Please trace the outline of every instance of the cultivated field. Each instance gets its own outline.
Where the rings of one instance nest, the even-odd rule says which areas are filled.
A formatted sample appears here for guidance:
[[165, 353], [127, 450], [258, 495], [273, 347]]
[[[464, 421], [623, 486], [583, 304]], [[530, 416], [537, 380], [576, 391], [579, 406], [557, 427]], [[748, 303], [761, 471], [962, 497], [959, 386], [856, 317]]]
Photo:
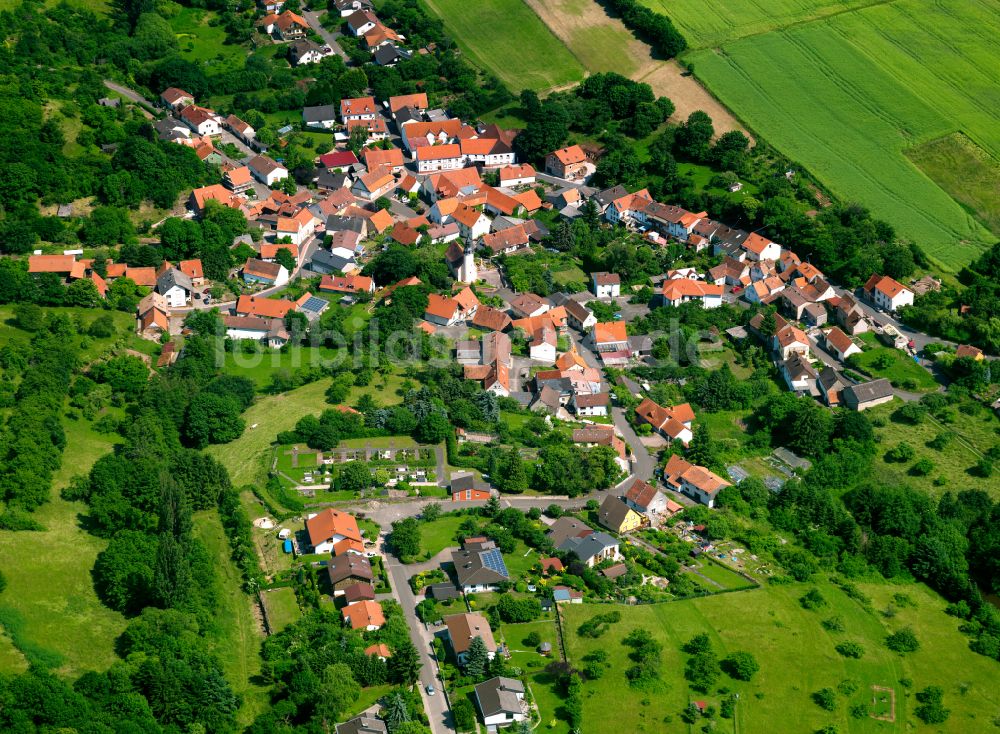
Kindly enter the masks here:
[[685, 76], [682, 68], [675, 60], [662, 63], [646, 75], [634, 77], [639, 81], [649, 84], [657, 96], [665, 96], [672, 100], [676, 108], [672, 120], [678, 122], [685, 120], [693, 112], [699, 110], [704, 111], [711, 117], [716, 135], [733, 130], [740, 130], [749, 135], [745, 128], [722, 103], [707, 90], [698, 79], [689, 74]]
[[[678, 715], [690, 700], [704, 700], [718, 708], [721, 686], [741, 695], [736, 710], [740, 734], [769, 734], [774, 731], [813, 732], [832, 724], [841, 733], [905, 732], [918, 723], [913, 713], [913, 693], [930, 684], [945, 688], [945, 705], [952, 710], [949, 720], [933, 731], [957, 733], [988, 730], [1000, 709], [994, 694], [1000, 675], [996, 661], [972, 653], [954, 618], [943, 615], [944, 602], [924, 586], [863, 585], [862, 590], [873, 599], [873, 609], [867, 610], [827, 582], [817, 584], [828, 605], [815, 611], [804, 610], [797, 600], [814, 585], [776, 586], [685, 601], [620, 609], [623, 619], [598, 639], [580, 638], [575, 632], [584, 620], [609, 610], [609, 606], [562, 606], [569, 658], [577, 666], [585, 654], [599, 649], [608, 652], [610, 665], [600, 680], [584, 683], [584, 731], [627, 731], [688, 732]], [[679, 647], [701, 631], [709, 635], [720, 658], [737, 649], [753, 653], [761, 668], [751, 683], [736, 682], [724, 675], [708, 695], [690, 691], [682, 675], [687, 657]], [[624, 673], [632, 664], [622, 638], [641, 626], [663, 643], [661, 682], [657, 689], [639, 690], [629, 687]], [[872, 705], [872, 685], [892, 688], [895, 693], [895, 723], [851, 716], [848, 709], [860, 703]], [[922, 648], [902, 657], [884, 647], [885, 635], [905, 626], [913, 626]], [[827, 687], [838, 690], [835, 711], [827, 712], [812, 702], [811, 693]], [[833, 647], [848, 640], [864, 646], [862, 659], [842, 658]], [[828, 632], [820, 622], [839, 615], [845, 632]], [[903, 593], [910, 604], [894, 602], [893, 595]], [[731, 731], [732, 722], [722, 721], [718, 731]], [[892, 604], [892, 616], [883, 613]]]
[[522, 0], [485, 0], [471, 4], [462, 0], [426, 0], [427, 7], [444, 21], [449, 33], [463, 51], [477, 64], [492, 72], [516, 94], [524, 88], [545, 90], [577, 82], [584, 77], [584, 68], [563, 44]]
[[[987, 154], [1000, 158], [1000, 129], [995, 116], [1000, 88], [995, 70], [1000, 51], [1000, 13], [992, 0], [958, 1], [903, 0], [893, 3], [874, 5], [689, 53], [698, 77], [743, 120], [783, 152], [803, 164], [840, 197], [862, 203], [920, 245], [946, 269], [956, 270], [974, 258], [995, 236], [905, 156], [904, 151], [960, 130]], [[711, 15], [702, 4], [682, 2], [672, 6], [672, 17], [684, 27]], [[830, 4], [811, 2], [812, 6], [830, 9]], [[740, 8], [756, 3], [725, 3]]]

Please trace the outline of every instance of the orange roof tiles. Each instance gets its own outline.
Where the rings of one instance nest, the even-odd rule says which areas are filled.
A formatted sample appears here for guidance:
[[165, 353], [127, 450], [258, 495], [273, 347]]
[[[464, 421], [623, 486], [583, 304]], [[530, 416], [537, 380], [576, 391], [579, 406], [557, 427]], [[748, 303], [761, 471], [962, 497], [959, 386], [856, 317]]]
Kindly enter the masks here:
[[363, 539], [355, 517], [348, 513], [332, 509], [326, 508], [307, 520], [306, 526], [310, 541], [314, 547], [338, 535], [361, 542]]
[[586, 155], [582, 148], [578, 145], [572, 145], [552, 152], [551, 155], [555, 156], [564, 166], [582, 162], [586, 160]]
[[364, 600], [345, 606], [342, 611], [343, 617], [353, 630], [364, 629], [370, 626], [378, 628], [385, 624], [385, 618], [381, 606], [375, 601]]
[[292, 301], [261, 298], [250, 295], [241, 295], [238, 300], [235, 311], [239, 315], [251, 315], [274, 318], [283, 318], [295, 305]]
[[441, 144], [443, 145], [424, 146], [418, 147], [415, 152], [415, 157], [417, 161], [430, 161], [460, 158], [462, 154], [459, 144]]
[[63, 274], [69, 274], [73, 271], [75, 263], [75, 256], [71, 255], [31, 255], [28, 260], [28, 273], [40, 273], [47, 272]]
[[594, 325], [593, 330], [593, 335], [595, 343], [600, 344], [606, 343], [625, 342], [628, 340], [625, 321], [617, 321], [615, 322], [600, 322]]

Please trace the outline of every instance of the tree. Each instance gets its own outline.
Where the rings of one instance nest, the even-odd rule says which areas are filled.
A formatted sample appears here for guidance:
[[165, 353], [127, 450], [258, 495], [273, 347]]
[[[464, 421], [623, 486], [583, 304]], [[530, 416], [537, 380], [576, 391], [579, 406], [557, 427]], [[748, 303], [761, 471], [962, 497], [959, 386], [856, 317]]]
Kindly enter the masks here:
[[340, 467], [335, 483], [336, 489], [360, 492], [371, 486], [373, 481], [371, 472], [364, 462], [356, 461], [352, 461], [344, 464]]
[[246, 423], [240, 416], [241, 410], [239, 404], [234, 398], [200, 391], [191, 401], [188, 408], [184, 426], [184, 435], [190, 445], [195, 448], [202, 448], [208, 444], [228, 442], [237, 439], [243, 432]]
[[395, 554], [402, 560], [416, 559], [420, 551], [421, 535], [420, 525], [415, 518], [406, 518], [406, 519], [394, 522], [388, 540]]
[[928, 686], [916, 694], [916, 698], [920, 703], [915, 710], [917, 717], [927, 724], [938, 724], [943, 723], [950, 717], [950, 710], [943, 706], [943, 689], [938, 686]]
[[412, 685], [418, 680], [422, 665], [419, 654], [415, 646], [409, 640], [405, 640], [394, 648], [392, 656], [388, 661], [388, 670], [390, 682]]
[[836, 707], [836, 693], [832, 688], [826, 687], [811, 694], [814, 703], [821, 708], [828, 711], [833, 711]]
[[466, 697], [462, 697], [454, 702], [452, 709], [456, 729], [461, 732], [474, 730], [476, 726], [475, 710], [471, 702]]
[[399, 726], [410, 721], [410, 715], [406, 700], [400, 691], [396, 690], [382, 700], [382, 707], [381, 716], [390, 734], [394, 734]]
[[446, 416], [435, 412], [428, 414], [418, 421], [413, 437], [420, 443], [429, 444], [437, 444], [442, 442], [452, 433], [453, 429], [451, 424]]
[[675, 137], [675, 146], [681, 154], [693, 160], [703, 161], [708, 158], [709, 146], [714, 135], [714, 128], [710, 116], [705, 112], [698, 110], [691, 113], [686, 122], [678, 127]]
[[43, 310], [37, 305], [33, 303], [19, 303], [14, 308], [14, 320], [17, 327], [25, 331], [32, 332], [40, 331], [45, 326], [45, 315]]
[[726, 674], [735, 679], [743, 681], [750, 681], [760, 668], [759, 664], [751, 653], [744, 651], [738, 651], [731, 654], [724, 659], [721, 664], [722, 669]]
[[145, 363], [138, 357], [131, 355], [122, 355], [111, 359], [105, 362], [96, 364], [92, 369], [94, 376], [98, 381], [108, 383], [114, 392], [122, 394], [131, 399], [137, 397], [145, 387], [148, 381], [149, 371]]
[[717, 447], [712, 439], [706, 423], [701, 422], [696, 425], [687, 453], [687, 457], [692, 463], [711, 468], [716, 467], [719, 462]]
[[316, 705], [317, 712], [328, 725], [340, 720], [342, 715], [360, 697], [361, 689], [354, 676], [351, 666], [344, 663], [335, 663], [324, 670], [321, 683], [319, 687]]
[[160, 532], [159, 543], [157, 547], [153, 588], [160, 605], [166, 608], [176, 608], [181, 606], [188, 600], [191, 589], [191, 570], [183, 540], [177, 538], [172, 532]]
[[483, 677], [486, 671], [489, 660], [488, 650], [482, 637], [477, 635], [471, 640], [466, 655], [466, 661], [464, 666], [466, 674], [472, 678], [477, 680]]
[[154, 578], [153, 567], [157, 553], [157, 543], [155, 537], [141, 531], [123, 530], [115, 534], [105, 550], [100, 553], [95, 562], [93, 572], [95, 590], [103, 602], [112, 609], [128, 614], [137, 613], [154, 602], [153, 588]]
[[907, 627], [899, 630], [886, 638], [886, 646], [891, 650], [900, 653], [914, 652], [919, 649], [920, 644], [916, 636], [911, 628]]
[[715, 684], [719, 677], [721, 670], [717, 657], [712, 650], [706, 650], [689, 658], [685, 667], [685, 677], [695, 690], [706, 692]]

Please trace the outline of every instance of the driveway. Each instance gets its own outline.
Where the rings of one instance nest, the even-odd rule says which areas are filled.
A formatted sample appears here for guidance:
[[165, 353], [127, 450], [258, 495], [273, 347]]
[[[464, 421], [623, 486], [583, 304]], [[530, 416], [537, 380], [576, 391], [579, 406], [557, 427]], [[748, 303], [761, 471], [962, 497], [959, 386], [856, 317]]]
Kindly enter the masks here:
[[308, 21], [310, 25], [322, 38], [325, 44], [329, 46], [332, 50], [346, 62], [349, 62], [349, 57], [336, 40], [341, 34], [338, 32], [333, 32], [329, 31], [321, 25], [320, 18], [320, 13], [316, 11], [311, 10], [302, 12], [303, 17]]
[[133, 90], [110, 80], [104, 79], [103, 83], [105, 87], [120, 94], [135, 103], [139, 105], [142, 112], [148, 119], [154, 119], [154, 117], [146, 107], [151, 108], [155, 108], [154, 104]]

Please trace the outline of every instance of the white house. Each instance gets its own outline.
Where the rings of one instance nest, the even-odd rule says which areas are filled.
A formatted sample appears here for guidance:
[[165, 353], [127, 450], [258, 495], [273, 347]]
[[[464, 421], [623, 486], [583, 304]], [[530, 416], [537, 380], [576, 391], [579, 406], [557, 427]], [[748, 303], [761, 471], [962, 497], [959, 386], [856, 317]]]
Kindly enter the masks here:
[[876, 274], [871, 276], [863, 289], [866, 296], [875, 306], [886, 311], [892, 312], [897, 310], [903, 306], [912, 305], [914, 300], [914, 293], [904, 286], [888, 276], [881, 276]]
[[621, 290], [621, 284], [620, 277], [617, 273], [599, 272], [594, 272], [592, 275], [592, 288], [594, 293], [597, 298], [615, 298], [620, 296]]
[[465, 160], [459, 144], [448, 144], [417, 147], [414, 155], [417, 165], [417, 173], [428, 173], [460, 169], [464, 167]]
[[624, 495], [624, 501], [632, 509], [642, 514], [655, 516], [664, 513], [667, 509], [667, 497], [653, 485], [637, 478]]
[[524, 185], [534, 185], [536, 181], [536, 170], [529, 164], [524, 164], [520, 165], [509, 165], [502, 167], [499, 171], [499, 179], [501, 187], [514, 187]]
[[359, 544], [363, 543], [363, 538], [354, 516], [348, 513], [326, 508], [320, 512], [309, 515], [306, 521], [306, 529], [315, 554], [327, 555], [334, 551], [334, 546], [345, 540], [349, 540]]
[[529, 344], [529, 355], [530, 359], [551, 364], [555, 361], [557, 352], [557, 336], [555, 330], [547, 326], [543, 326], [533, 334], [533, 339]]
[[196, 133], [203, 136], [217, 136], [221, 134], [222, 130], [222, 122], [218, 115], [212, 110], [191, 104], [181, 110], [180, 115], [181, 120]]
[[724, 286], [681, 278], [673, 280], [664, 280], [662, 286], [661, 297], [664, 305], [675, 306], [692, 301], [699, 301], [703, 308], [714, 308], [721, 306]]
[[465, 239], [470, 242], [478, 240], [490, 231], [491, 223], [490, 219], [483, 213], [464, 204], [460, 204], [453, 213], [452, 217], [459, 227], [460, 235]]
[[258, 155], [249, 161], [248, 166], [254, 178], [270, 187], [277, 182], [288, 177], [289, 173], [286, 168], [269, 157], [265, 155]]
[[475, 688], [476, 702], [488, 732], [495, 732], [502, 727], [508, 727], [515, 723], [527, 720], [526, 704], [524, 702], [524, 685], [520, 680], [503, 677], [497, 677], [479, 684]]
[[573, 409], [577, 416], [590, 416], [607, 417], [610, 399], [609, 393], [603, 392], [590, 394], [584, 393], [574, 393], [570, 402]]
[[181, 308], [190, 300], [193, 288], [191, 278], [176, 268], [170, 268], [157, 277], [156, 292], [164, 297], [169, 307], [174, 308]]
[[780, 245], [756, 233], [751, 233], [744, 241], [741, 246], [746, 253], [748, 259], [752, 261], [771, 260], [778, 260], [781, 255], [782, 249]]
[[852, 341], [850, 337], [837, 327], [832, 327], [825, 335], [825, 341], [828, 350], [842, 362], [846, 362], [847, 358], [853, 354], [860, 353], [862, 350]]
[[719, 490], [732, 485], [704, 466], [694, 465], [676, 454], [671, 456], [663, 471], [663, 481], [670, 488], [688, 496], [712, 509]]
[[249, 340], [260, 341], [267, 337], [271, 327], [271, 319], [252, 316], [223, 316], [223, 322], [227, 338], [234, 340]]

